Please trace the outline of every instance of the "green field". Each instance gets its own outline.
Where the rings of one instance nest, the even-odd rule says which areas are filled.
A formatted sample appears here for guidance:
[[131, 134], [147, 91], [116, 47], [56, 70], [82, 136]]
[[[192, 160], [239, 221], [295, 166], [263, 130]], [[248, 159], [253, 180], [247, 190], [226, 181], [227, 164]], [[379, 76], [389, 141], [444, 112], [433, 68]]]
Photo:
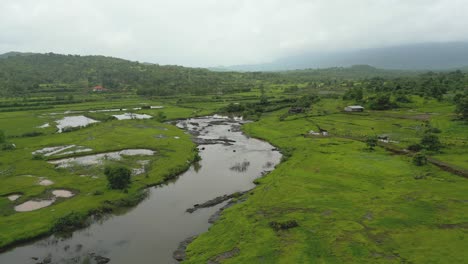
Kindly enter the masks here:
[[[20, 242], [51, 233], [71, 216], [101, 215], [136, 205], [144, 196], [146, 187], [162, 183], [183, 172], [198, 158], [196, 147], [189, 136], [171, 121], [216, 113], [242, 116], [253, 121], [242, 128], [247, 135], [265, 140], [280, 149], [284, 158], [274, 171], [256, 181], [257, 187], [244, 196], [241, 202], [225, 210], [220, 220], [188, 246], [186, 263], [464, 263], [468, 257], [468, 195], [467, 191], [468, 153], [468, 74], [460, 71], [423, 73], [379, 70], [366, 66], [271, 73], [214, 72], [175, 66], [148, 65], [112, 58], [87, 56], [75, 58], [56, 54], [37, 54], [32, 57], [18, 56], [0, 62], [0, 67], [6, 74], [0, 76], [0, 154], [0, 251]], [[155, 151], [154, 156], [126, 156], [119, 160], [108, 160], [98, 165], [76, 165], [59, 169], [49, 162], [57, 159], [119, 151], [125, 149], [147, 149]], [[106, 165], [123, 165], [131, 169], [139, 169], [143, 161], [147, 162], [142, 173], [132, 177], [131, 186], [126, 190], [110, 190], [104, 171]], [[59, 198], [51, 206], [29, 212], [17, 212], [13, 209], [22, 202], [51, 198], [55, 189], [71, 190], [75, 195], [70, 198]], [[57, 133], [56, 122], [61, 118], [82, 115], [100, 122], [65, 133]], [[64, 152], [49, 156], [32, 154], [39, 149], [71, 145], [70, 150], [88, 149], [88, 152]], [[124, 113], [147, 114], [153, 118], [144, 120], [116, 120], [112, 115]], [[343, 107], [355, 104], [363, 105], [366, 109], [358, 113], [344, 112]], [[99, 84], [109, 87], [106, 93], [94, 93], [89, 88]], [[429, 136], [436, 144], [435, 150], [423, 141]], [[12, 194], [22, 195], [16, 202], [7, 198]], [[45, 179], [52, 181], [52, 185], [45, 186], [38, 183]], [[311, 131], [327, 131], [326, 135], [312, 135]], [[79, 227], [81, 223], [71, 223], [70, 229]], [[418, 166], [415, 161], [418, 156], [424, 158]], [[374, 140], [376, 144], [374, 151], [369, 147]]]
[[[278, 121], [285, 111], [279, 111], [265, 115], [260, 121], [245, 126], [244, 130], [249, 135], [267, 140], [291, 156], [271, 173], [258, 181], [259, 186], [248, 195], [247, 201], [226, 210], [221, 220], [189, 246], [187, 263], [204, 263], [209, 260], [224, 260], [223, 263], [411, 263], [463, 263], [468, 257], [464, 249], [468, 244], [466, 240], [468, 221], [466, 179], [446, 172], [432, 165], [420, 167], [414, 165], [410, 156], [395, 155], [380, 148], [370, 152], [359, 139], [371, 134], [389, 134], [400, 148], [416, 141], [422, 136], [420, 115], [428, 110], [415, 104], [398, 111], [382, 111], [346, 114], [338, 112], [347, 102], [325, 100], [316, 105], [312, 114], [290, 116], [283, 121]], [[433, 101], [431, 105], [430, 123], [442, 130], [440, 136], [447, 147], [433, 157], [468, 169], [468, 149], [466, 145], [468, 138], [466, 123], [452, 121], [451, 106]], [[295, 220], [299, 227], [276, 231], [269, 226], [272, 221], [283, 222]], [[331, 133], [328, 137], [303, 136], [310, 130], [317, 130], [317, 125]], [[238, 252], [231, 258], [225, 256], [226, 252]]]

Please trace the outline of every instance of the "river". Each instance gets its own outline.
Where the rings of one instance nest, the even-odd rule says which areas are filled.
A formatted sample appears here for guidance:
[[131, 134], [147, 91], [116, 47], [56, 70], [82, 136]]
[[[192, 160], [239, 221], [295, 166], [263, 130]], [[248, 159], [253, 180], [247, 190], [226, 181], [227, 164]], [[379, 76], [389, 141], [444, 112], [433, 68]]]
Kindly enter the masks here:
[[270, 171], [280, 162], [281, 154], [266, 142], [245, 136], [240, 130], [241, 121], [218, 116], [213, 117], [197, 118], [180, 121], [176, 125], [194, 135], [194, 139], [199, 145], [201, 160], [198, 165], [192, 165], [189, 170], [182, 174], [174, 181], [150, 188], [148, 197], [136, 206], [118, 215], [111, 215], [100, 221], [95, 221], [87, 228], [75, 231], [70, 237], [64, 238], [53, 235], [40, 240], [19, 246], [0, 254], [0, 263], [41, 263], [45, 260], [51, 263], [97, 263], [97, 256], [109, 258], [111, 263], [178, 263], [171, 257], [181, 241], [187, 238], [207, 231], [210, 225], [207, 220], [227, 202], [208, 208], [202, 208], [192, 213], [185, 212], [188, 208], [222, 195], [248, 190], [254, 187], [253, 181], [266, 171]]

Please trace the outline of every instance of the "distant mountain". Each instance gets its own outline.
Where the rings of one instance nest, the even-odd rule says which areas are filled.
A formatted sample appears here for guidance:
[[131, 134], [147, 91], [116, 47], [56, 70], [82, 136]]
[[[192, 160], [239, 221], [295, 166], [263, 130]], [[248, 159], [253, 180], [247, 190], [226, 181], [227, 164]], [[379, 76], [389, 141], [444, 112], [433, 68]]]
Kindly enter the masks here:
[[212, 70], [224, 71], [228, 70], [239, 71], [279, 71], [299, 69], [339, 67], [347, 67], [355, 65], [369, 65], [377, 68], [386, 69], [415, 70], [450, 70], [460, 68], [467, 69], [468, 63], [468, 42], [452, 42], [448, 43], [427, 43], [378, 48], [341, 52], [330, 52], [326, 53], [314, 52], [306, 53], [288, 57], [277, 60], [270, 63], [254, 65], [242, 65], [212, 68]]
[[51, 53], [41, 54], [33, 54], [13, 52], [1, 55], [0, 64], [0, 96], [15, 96], [43, 92], [56, 93], [89, 91], [91, 87], [99, 85], [104, 87], [111, 91], [136, 91], [140, 94], [159, 96], [164, 95], [185, 94], [202, 94], [218, 92], [232, 92], [244, 89], [255, 81], [248, 75], [236, 72], [213, 72], [206, 69], [142, 63], [112, 57], [98, 56], [64, 55]]
[[5, 54], [0, 54], [0, 59], [5, 58], [7, 58], [17, 56], [27, 56], [35, 54], [36, 53], [26, 52], [20, 52], [10, 51], [12, 52], [3, 53]]

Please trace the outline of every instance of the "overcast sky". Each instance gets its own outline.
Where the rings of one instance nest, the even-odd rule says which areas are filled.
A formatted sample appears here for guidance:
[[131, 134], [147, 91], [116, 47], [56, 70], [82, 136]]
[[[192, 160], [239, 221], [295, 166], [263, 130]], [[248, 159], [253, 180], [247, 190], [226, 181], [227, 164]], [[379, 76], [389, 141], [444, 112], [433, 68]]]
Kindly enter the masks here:
[[69, 54], [98, 54], [163, 64], [179, 64], [189, 66], [209, 66], [262, 63], [301, 52], [356, 49], [422, 42], [468, 41], [468, 0], [180, 0], [0, 0], [0, 53], [13, 51], [51, 52]]

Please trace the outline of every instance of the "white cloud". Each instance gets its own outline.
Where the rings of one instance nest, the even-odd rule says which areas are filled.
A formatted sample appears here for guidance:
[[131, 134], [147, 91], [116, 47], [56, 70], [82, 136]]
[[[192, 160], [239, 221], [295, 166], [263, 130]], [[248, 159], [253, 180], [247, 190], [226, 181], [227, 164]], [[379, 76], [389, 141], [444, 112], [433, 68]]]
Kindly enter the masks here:
[[375, 47], [418, 42], [468, 40], [468, 20], [465, 15], [468, 5], [467, 0], [292, 0], [288, 1], [272, 0], [138, 0], [1, 0], [0, 5], [0, 53], [13, 50], [22, 51], [86, 54], [99, 54], [164, 64], [180, 64], [192, 66], [205, 66], [256, 63], [269, 61], [290, 54], [312, 50], [333, 50]]

